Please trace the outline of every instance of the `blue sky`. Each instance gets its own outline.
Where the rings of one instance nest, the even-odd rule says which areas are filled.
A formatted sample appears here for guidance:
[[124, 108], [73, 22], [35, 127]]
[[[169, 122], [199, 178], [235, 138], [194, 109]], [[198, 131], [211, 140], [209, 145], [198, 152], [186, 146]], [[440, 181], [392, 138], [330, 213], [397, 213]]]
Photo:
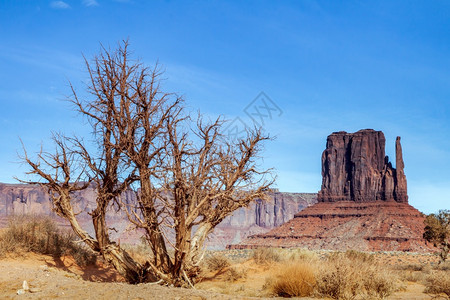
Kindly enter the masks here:
[[17, 152], [21, 150], [20, 137], [30, 152], [38, 151], [41, 144], [47, 144], [52, 130], [68, 133], [87, 134], [86, 126], [62, 99], [69, 94], [68, 79], [81, 91], [87, 78], [83, 65], [82, 54], [89, 58], [98, 52], [100, 43], [114, 48], [119, 40], [129, 38], [135, 55], [151, 66], [158, 60], [165, 68], [165, 89], [182, 94], [192, 110], [198, 109], [211, 116], [223, 115], [231, 120], [238, 118], [246, 124], [253, 123], [244, 110], [262, 91], [282, 110], [266, 120], [263, 128], [278, 138], [267, 145], [263, 165], [276, 168], [278, 175], [278, 186], [281, 191], [302, 192], [318, 192], [321, 182], [321, 154], [325, 147], [326, 138], [331, 132], [344, 130], [350, 132], [365, 128], [383, 130], [387, 140], [387, 154], [393, 158], [395, 138], [398, 134], [402, 139], [410, 199], [410, 203], [420, 210], [427, 213], [450, 207], [450, 114], [450, 1], [438, 1], [182, 1], [5, 1], [0, 2], [0, 142], [0, 182], [14, 182], [13, 176], [22, 176], [25, 167], [17, 163]]

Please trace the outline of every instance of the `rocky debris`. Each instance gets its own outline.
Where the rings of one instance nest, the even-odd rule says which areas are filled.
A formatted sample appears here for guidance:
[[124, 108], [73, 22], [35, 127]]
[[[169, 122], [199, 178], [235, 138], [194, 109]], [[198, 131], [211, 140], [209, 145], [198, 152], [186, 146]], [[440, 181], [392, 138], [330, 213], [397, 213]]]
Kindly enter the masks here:
[[17, 292], [17, 295], [22, 295], [26, 293], [25, 290], [21, 289], [20, 288]]
[[30, 289], [28, 284], [26, 280], [24, 281], [23, 282], [23, 290], [28, 291]]
[[366, 129], [355, 133], [337, 132], [328, 136], [326, 148], [322, 156], [322, 188], [318, 195], [318, 203], [299, 212], [288, 222], [264, 234], [251, 235], [241, 243], [227, 246], [231, 249], [239, 249], [263, 247], [302, 247], [310, 249], [346, 250], [351, 249], [365, 251], [402, 251], [425, 252], [434, 251], [433, 246], [425, 242], [422, 237], [424, 229], [424, 215], [408, 203], [407, 189], [400, 137], [396, 141], [396, 169], [392, 167], [385, 153], [385, 138], [383, 132]]
[[367, 202], [379, 200], [407, 203], [406, 179], [403, 168], [402, 150], [399, 136], [396, 142], [396, 170], [392, 165], [385, 153], [385, 138], [383, 132], [370, 129], [365, 129], [355, 133], [335, 132], [328, 136], [325, 150], [322, 155], [322, 187], [318, 195], [318, 202], [354, 201], [359, 202]]
[[22, 289], [19, 289], [16, 293], [17, 295], [21, 295], [25, 294], [29, 292], [30, 293], [35, 293], [40, 291], [40, 289], [36, 288], [30, 288], [28, 282], [25, 280], [24, 280], [22, 285]]

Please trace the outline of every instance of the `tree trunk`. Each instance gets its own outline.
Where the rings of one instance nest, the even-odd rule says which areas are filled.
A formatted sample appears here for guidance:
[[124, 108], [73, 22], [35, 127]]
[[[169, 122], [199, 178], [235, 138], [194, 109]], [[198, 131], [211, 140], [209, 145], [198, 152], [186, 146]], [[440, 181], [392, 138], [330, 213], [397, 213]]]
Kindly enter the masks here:
[[146, 225], [145, 230], [153, 252], [155, 261], [154, 264], [158, 269], [164, 273], [168, 274], [173, 266], [167, 251], [165, 241], [162, 233], [160, 230], [155, 207], [155, 199], [153, 199], [151, 191], [150, 179], [145, 170], [140, 173], [141, 179], [140, 178], [141, 186], [141, 202], [144, 208], [142, 211], [146, 220]]
[[207, 236], [211, 231], [213, 229], [213, 225], [209, 222], [205, 222], [205, 223], [200, 224], [191, 240], [190, 250], [188, 260], [189, 264], [193, 266], [197, 266], [200, 262], [202, 258], [202, 251], [204, 247], [204, 243]]
[[110, 244], [103, 248], [103, 256], [108, 263], [111, 263], [121, 276], [123, 276], [127, 282], [134, 284], [140, 283], [148, 281], [155, 281], [156, 278], [147, 273], [141, 265], [131, 258], [129, 254], [114, 243], [110, 243]]

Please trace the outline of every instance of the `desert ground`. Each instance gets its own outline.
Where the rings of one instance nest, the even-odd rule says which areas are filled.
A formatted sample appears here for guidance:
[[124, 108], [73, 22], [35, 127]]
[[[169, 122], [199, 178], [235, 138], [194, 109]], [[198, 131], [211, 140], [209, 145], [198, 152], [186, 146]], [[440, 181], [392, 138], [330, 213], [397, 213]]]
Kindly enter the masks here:
[[[270, 282], [279, 271], [300, 260], [310, 261], [315, 260], [321, 261], [334, 254], [329, 251], [310, 251], [295, 249], [272, 249], [260, 251], [256, 256], [254, 250], [236, 250], [207, 252], [205, 271], [202, 275], [202, 279], [194, 289], [175, 288], [151, 284], [132, 285], [125, 283], [115, 271], [98, 260], [95, 265], [79, 267], [73, 258], [69, 256], [57, 257], [33, 253], [9, 254], [0, 259], [0, 299], [167, 299], [257, 299], [276, 298], [269, 286]], [[360, 254], [365, 257], [369, 256], [373, 258], [373, 263], [382, 265], [397, 277], [396, 291], [384, 299], [440, 299], [446, 299], [444, 294], [440, 295], [424, 293], [426, 277], [438, 266], [438, 259], [435, 255], [393, 252], [381, 252], [373, 254]], [[23, 281], [27, 282], [29, 289], [18, 293], [23, 287]], [[313, 298], [305, 297], [301, 299], [329, 299], [317, 296]], [[449, 270], [441, 267], [447, 275]], [[359, 297], [355, 299], [370, 299], [367, 297]]]

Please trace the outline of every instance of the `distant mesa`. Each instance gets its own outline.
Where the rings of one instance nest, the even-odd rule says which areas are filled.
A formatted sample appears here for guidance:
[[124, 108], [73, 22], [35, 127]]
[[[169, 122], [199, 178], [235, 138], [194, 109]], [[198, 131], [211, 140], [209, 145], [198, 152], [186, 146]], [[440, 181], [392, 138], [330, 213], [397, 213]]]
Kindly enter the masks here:
[[[231, 243], [239, 243], [249, 235], [264, 233], [292, 219], [297, 212], [317, 202], [317, 193], [284, 193], [274, 189], [268, 193], [268, 202], [258, 199], [248, 207], [239, 209], [217, 226], [208, 239], [207, 244], [208, 249], [221, 250]], [[8, 226], [8, 216], [25, 214], [40, 215], [46, 215], [52, 218], [62, 227], [69, 227], [68, 221], [58, 217], [52, 210], [52, 203], [48, 194], [40, 185], [8, 184], [0, 183], [0, 228]], [[141, 233], [128, 230], [128, 223], [126, 215], [111, 208], [107, 213], [108, 226], [117, 229], [109, 234], [115, 239], [119, 239], [123, 243], [139, 243]], [[82, 212], [77, 216], [80, 223], [90, 234], [94, 234], [92, 220], [87, 212], [95, 208], [95, 201], [96, 193], [94, 187], [90, 185], [87, 189], [78, 192], [74, 195], [76, 210]], [[133, 201], [134, 192], [126, 192], [121, 196], [125, 202]]]
[[312, 249], [344, 250], [351, 249], [366, 251], [403, 251], [426, 252], [433, 250], [433, 247], [425, 242], [422, 237], [424, 226], [424, 215], [408, 204], [407, 187], [400, 137], [396, 138], [396, 168], [394, 168], [385, 153], [385, 138], [383, 132], [370, 129], [365, 129], [354, 133], [335, 132], [328, 136], [325, 150], [322, 155], [322, 187], [318, 194], [318, 203], [299, 212], [288, 222], [264, 234], [250, 236], [241, 243], [227, 246], [232, 249], [266, 247], [302, 247]]

